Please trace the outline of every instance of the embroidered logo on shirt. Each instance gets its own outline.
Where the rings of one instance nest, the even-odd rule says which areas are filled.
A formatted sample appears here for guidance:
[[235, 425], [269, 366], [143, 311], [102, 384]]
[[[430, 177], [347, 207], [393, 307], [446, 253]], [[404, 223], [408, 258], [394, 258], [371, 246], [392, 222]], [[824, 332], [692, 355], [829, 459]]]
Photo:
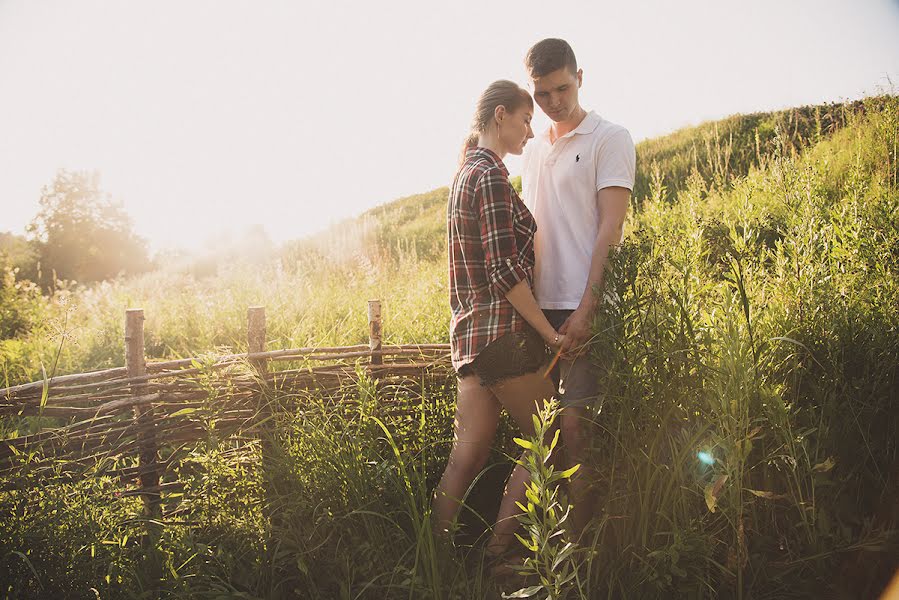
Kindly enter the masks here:
[[577, 154], [576, 157], [576, 162], [579, 162], [580, 156], [579, 158], [579, 154]]

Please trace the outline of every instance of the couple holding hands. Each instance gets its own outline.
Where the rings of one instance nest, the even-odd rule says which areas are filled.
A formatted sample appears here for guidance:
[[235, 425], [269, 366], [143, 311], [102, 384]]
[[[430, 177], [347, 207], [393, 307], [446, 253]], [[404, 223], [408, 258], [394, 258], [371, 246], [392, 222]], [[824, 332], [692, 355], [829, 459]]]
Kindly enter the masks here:
[[[453, 445], [445, 472], [434, 494], [433, 515], [436, 532], [448, 536], [464, 495], [488, 458], [503, 407], [526, 437], [534, 434], [533, 416], [544, 398], [557, 397], [562, 408], [559, 421], [565, 467], [583, 464], [568, 484], [572, 504], [571, 527], [575, 539], [592, 516], [589, 484], [593, 476], [584, 459], [590, 441], [589, 410], [598, 397], [597, 374], [585, 350], [609, 253], [620, 241], [635, 175], [635, 148], [628, 130], [582, 108], [578, 96], [583, 74], [567, 41], [546, 38], [529, 49], [525, 62], [534, 96], [511, 81], [494, 81], [479, 98], [469, 137], [450, 191], [447, 210], [452, 362], [459, 378]], [[528, 472], [518, 464], [508, 480], [487, 552], [496, 558], [508, 551], [518, 525], [516, 501], [523, 501]], [[523, 154], [522, 199], [509, 182], [503, 156]], [[535, 137], [530, 125], [535, 102], [552, 121], [550, 128]], [[553, 350], [562, 354], [549, 379], [545, 376]]]

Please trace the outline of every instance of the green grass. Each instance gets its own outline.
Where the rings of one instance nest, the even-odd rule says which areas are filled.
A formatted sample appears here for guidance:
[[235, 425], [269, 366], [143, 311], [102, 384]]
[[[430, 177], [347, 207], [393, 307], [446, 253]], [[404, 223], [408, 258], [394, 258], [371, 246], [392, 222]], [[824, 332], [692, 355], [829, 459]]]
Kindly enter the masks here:
[[[775, 598], [876, 597], [892, 570], [897, 549], [899, 334], [899, 99], [880, 96], [855, 105], [833, 105], [726, 119], [639, 144], [637, 192], [625, 242], [610, 265], [608, 285], [620, 301], [602, 306], [594, 324], [594, 351], [604, 392], [591, 461], [600, 476], [595, 522], [574, 553], [581, 565], [567, 594], [592, 598]], [[163, 528], [157, 551], [147, 551], [137, 498], [112, 498], [120, 486], [109, 480], [89, 480], [34, 494], [0, 492], [0, 576], [8, 597], [94, 597], [127, 597], [488, 598], [498, 592], [483, 570], [481, 535], [500, 492], [504, 455], [515, 454], [511, 428], [504, 423], [494, 460], [471, 496], [460, 548], [435, 547], [428, 532], [428, 503], [448, 453], [454, 392], [440, 387], [400, 393], [405, 410], [391, 413], [385, 392], [362, 376], [337, 406], [315, 397], [274, 399], [291, 407], [278, 417], [274, 471], [261, 473], [258, 449], [213, 439], [195, 448], [178, 475], [186, 482], [183, 514]], [[205, 279], [168, 270], [42, 298], [4, 283], [6, 308], [26, 326], [0, 344], [0, 368], [10, 384], [36, 378], [61, 346], [59, 373], [121, 365], [124, 308], [143, 306], [150, 357], [188, 356], [218, 347], [245, 350], [246, 306], [267, 306], [269, 348], [360, 343], [367, 339], [366, 299], [383, 301], [386, 342], [446, 342], [448, 317], [443, 216], [445, 188], [385, 205], [316, 238], [291, 244], [267, 265], [232, 265]], [[0, 422], [0, 435], [35, 428], [33, 419]], [[279, 516], [270, 526], [262, 516], [266, 500]]]

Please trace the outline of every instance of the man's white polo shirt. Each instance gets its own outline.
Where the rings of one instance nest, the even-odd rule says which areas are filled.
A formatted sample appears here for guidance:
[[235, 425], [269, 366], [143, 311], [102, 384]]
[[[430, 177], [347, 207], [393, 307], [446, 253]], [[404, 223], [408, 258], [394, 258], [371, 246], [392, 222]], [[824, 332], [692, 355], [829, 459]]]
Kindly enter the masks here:
[[625, 128], [607, 121], [591, 110], [575, 129], [550, 144], [549, 129], [526, 145], [523, 160], [522, 184], [524, 201], [534, 216], [538, 226], [535, 242], [536, 265], [534, 275], [535, 296], [542, 309], [577, 309], [586, 287], [593, 251], [598, 233], [600, 217], [597, 192], [605, 187], [618, 186], [633, 189], [635, 174], [635, 148], [629, 132]]

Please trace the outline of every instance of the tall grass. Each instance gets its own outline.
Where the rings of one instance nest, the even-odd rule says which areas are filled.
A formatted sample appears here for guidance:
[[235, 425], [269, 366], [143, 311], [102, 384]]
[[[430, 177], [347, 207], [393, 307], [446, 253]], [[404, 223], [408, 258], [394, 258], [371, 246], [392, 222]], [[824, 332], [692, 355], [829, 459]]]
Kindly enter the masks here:
[[[599, 476], [595, 517], [574, 554], [577, 590], [585, 598], [752, 598], [875, 597], [894, 566], [897, 549], [899, 334], [899, 99], [882, 96], [860, 106], [747, 117], [641, 144], [638, 191], [625, 242], [610, 264], [607, 285], [614, 302], [604, 302], [595, 320], [592, 352], [601, 372], [602, 401], [593, 408], [598, 432], [589, 458]], [[454, 391], [450, 388], [389, 389], [360, 375], [339, 403], [315, 396], [270, 398], [289, 410], [276, 411], [273, 471], [260, 472], [260, 448], [212, 436], [189, 452], [175, 475], [186, 483], [180, 509], [165, 522], [156, 552], [147, 553], [137, 497], [116, 497], [120, 484], [102, 478], [59, 486], [36, 495], [19, 489], [0, 493], [0, 580], [8, 597], [100, 597], [351, 598], [486, 598], [515, 591], [492, 580], [483, 569], [482, 534], [500, 492], [503, 475], [492, 465], [468, 496], [467, 521], [459, 548], [436, 546], [429, 531], [429, 498], [449, 452]], [[328, 237], [296, 244], [268, 265], [233, 265], [204, 280], [170, 270], [84, 290], [62, 288], [53, 299], [30, 299], [32, 332], [2, 341], [2, 370], [10, 384], [34, 378], [58, 347], [51, 338], [68, 298], [74, 332], [59, 357], [60, 373], [121, 364], [121, 314], [130, 305], [146, 308], [148, 353], [154, 357], [188, 355], [222, 346], [244, 350], [245, 306], [266, 304], [271, 347], [360, 343], [366, 339], [365, 299], [378, 296], [384, 303], [387, 341], [445, 341], [447, 321], [442, 205], [446, 195], [439, 191], [391, 204], [345, 226], [345, 240]], [[0, 434], [28, 431], [35, 423], [7, 419]], [[515, 449], [507, 426], [497, 442], [497, 456]]]
[[[607, 396], [599, 423], [608, 433], [598, 441], [597, 468], [607, 474], [603, 524], [595, 546], [609, 561], [595, 571], [597, 584], [611, 594], [713, 596], [807, 597], [822, 590], [854, 595], [861, 580], [865, 594], [874, 594], [891, 567], [884, 553], [896, 547], [896, 515], [889, 499], [896, 488], [896, 383], [899, 358], [896, 252], [899, 234], [894, 145], [899, 127], [895, 98], [881, 109], [852, 119], [850, 126], [800, 156], [777, 152], [767, 167], [725, 188], [708, 187], [695, 175], [672, 206], [662, 197], [649, 198], [635, 218], [634, 233], [617, 257], [608, 284], [621, 301], [605, 305], [597, 319], [596, 351]], [[843, 589], [837, 572], [851, 575]]]

